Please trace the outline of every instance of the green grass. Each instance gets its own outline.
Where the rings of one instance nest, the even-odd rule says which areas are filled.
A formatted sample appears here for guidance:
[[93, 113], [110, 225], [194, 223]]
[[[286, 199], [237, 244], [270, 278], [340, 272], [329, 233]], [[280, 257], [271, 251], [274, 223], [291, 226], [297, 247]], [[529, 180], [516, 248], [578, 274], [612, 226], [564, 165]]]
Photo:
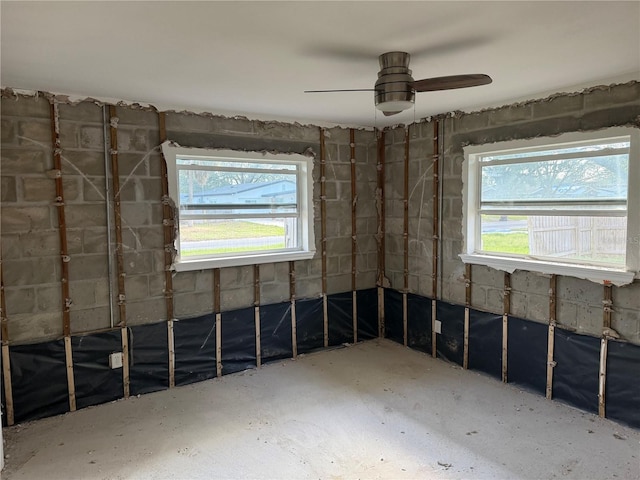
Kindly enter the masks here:
[[230, 253], [250, 252], [262, 250], [270, 250], [281, 249], [285, 247], [284, 241], [281, 243], [263, 246], [245, 247], [232, 247], [210, 248], [203, 248], [184, 251], [182, 252], [182, 256], [184, 257]]
[[482, 234], [482, 251], [521, 254], [529, 254], [529, 248], [528, 233], [491, 233], [491, 234]]
[[182, 241], [198, 241], [214, 239], [217, 240], [251, 238], [277, 236], [283, 237], [285, 228], [277, 225], [268, 225], [246, 221], [225, 221], [206, 224], [198, 224], [194, 225], [180, 224], [180, 236]]

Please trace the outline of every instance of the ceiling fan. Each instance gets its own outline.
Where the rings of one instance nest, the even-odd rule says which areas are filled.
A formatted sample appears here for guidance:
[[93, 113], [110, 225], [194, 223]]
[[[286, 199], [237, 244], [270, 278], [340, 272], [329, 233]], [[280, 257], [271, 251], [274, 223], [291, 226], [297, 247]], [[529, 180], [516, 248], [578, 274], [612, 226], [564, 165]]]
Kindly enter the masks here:
[[380, 70], [378, 74], [378, 78], [373, 89], [314, 90], [305, 91], [305, 93], [314, 93], [360, 91], [374, 91], [376, 108], [382, 111], [385, 116], [395, 115], [409, 108], [414, 104], [416, 92], [436, 91], [479, 86], [489, 84], [493, 81], [490, 76], [483, 74], [469, 74], [438, 77], [416, 80], [411, 76], [412, 72], [409, 68], [410, 55], [405, 52], [394, 51], [385, 53], [379, 56]]

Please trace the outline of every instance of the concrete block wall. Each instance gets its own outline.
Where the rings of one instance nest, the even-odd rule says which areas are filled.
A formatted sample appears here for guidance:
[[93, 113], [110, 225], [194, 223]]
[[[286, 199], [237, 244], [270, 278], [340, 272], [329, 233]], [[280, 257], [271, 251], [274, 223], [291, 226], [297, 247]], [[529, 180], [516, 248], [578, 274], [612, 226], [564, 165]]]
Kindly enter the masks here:
[[[2, 184], [2, 259], [10, 343], [17, 344], [57, 338], [62, 335], [60, 244], [56, 209], [52, 206], [55, 195], [55, 183], [46, 173], [53, 168], [49, 96], [19, 96], [3, 90], [1, 162]], [[114, 230], [111, 234], [112, 276], [108, 274], [107, 214], [114, 218], [110, 158], [105, 166], [104, 106], [86, 100], [77, 104], [59, 103], [59, 115], [68, 242], [72, 334], [102, 330], [119, 323]], [[127, 325], [137, 325], [166, 320], [164, 266], [160, 137], [157, 111], [136, 106], [117, 105], [116, 111]], [[309, 150], [319, 154], [320, 128], [313, 126], [193, 114], [186, 112], [166, 112], [167, 138], [184, 146], [304, 153]], [[351, 163], [349, 129], [334, 128], [325, 130], [326, 153], [327, 263], [328, 293], [351, 291]], [[372, 131], [355, 131], [357, 190], [357, 289], [374, 288], [376, 277], [376, 225], [375, 194], [376, 164], [375, 135]], [[174, 314], [179, 319], [213, 312], [213, 271], [203, 270], [173, 274]], [[316, 257], [295, 263], [297, 299], [321, 296], [321, 272], [319, 164], [317, 157], [314, 166], [314, 190]], [[225, 311], [254, 305], [254, 270], [250, 267], [221, 268], [221, 309]], [[289, 299], [289, 263], [260, 265], [261, 304], [278, 303]]]
[[[463, 146], [556, 135], [566, 132], [596, 130], [614, 126], [634, 126], [640, 128], [640, 83], [632, 82], [608, 87], [596, 87], [577, 94], [562, 94], [544, 99], [467, 114], [453, 113], [440, 120], [443, 124], [443, 155], [441, 159], [442, 233], [440, 242], [441, 266], [439, 273], [439, 293], [441, 299], [461, 305], [465, 304], [465, 267], [459, 257], [463, 247], [462, 200], [462, 182]], [[400, 200], [404, 151], [404, 127], [398, 127], [387, 132], [386, 199], [387, 242], [386, 247], [386, 271], [393, 288], [402, 290], [402, 212]], [[595, 283], [570, 277], [559, 277], [557, 287], [557, 322], [580, 333], [600, 336], [602, 332], [603, 312], [603, 286]], [[424, 208], [420, 208], [411, 197], [409, 205], [410, 292], [431, 296], [430, 284], [432, 258], [431, 173], [425, 182]], [[549, 278], [532, 272], [516, 271], [512, 276], [511, 314], [527, 319], [545, 323], [549, 320]], [[636, 280], [632, 285], [613, 288], [614, 311], [612, 315], [612, 326], [623, 339], [640, 345], [640, 282]], [[487, 267], [474, 265], [472, 269], [472, 306], [477, 309], [503, 314], [504, 273]], [[411, 126], [410, 146], [410, 193], [421, 173], [432, 164], [432, 121]]]

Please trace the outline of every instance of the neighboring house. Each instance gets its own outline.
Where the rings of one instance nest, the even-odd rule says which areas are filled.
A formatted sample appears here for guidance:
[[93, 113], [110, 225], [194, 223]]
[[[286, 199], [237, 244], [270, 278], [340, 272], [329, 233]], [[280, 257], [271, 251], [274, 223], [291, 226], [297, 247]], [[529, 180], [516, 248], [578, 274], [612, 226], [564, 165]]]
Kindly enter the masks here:
[[295, 204], [297, 199], [296, 188], [295, 182], [288, 180], [276, 180], [274, 181], [255, 183], [246, 183], [215, 188], [197, 192], [193, 191], [192, 199], [189, 199], [189, 194], [183, 194], [180, 199], [182, 205], [188, 204], [223, 205], [245, 205], [249, 204], [264, 205], [272, 205]]

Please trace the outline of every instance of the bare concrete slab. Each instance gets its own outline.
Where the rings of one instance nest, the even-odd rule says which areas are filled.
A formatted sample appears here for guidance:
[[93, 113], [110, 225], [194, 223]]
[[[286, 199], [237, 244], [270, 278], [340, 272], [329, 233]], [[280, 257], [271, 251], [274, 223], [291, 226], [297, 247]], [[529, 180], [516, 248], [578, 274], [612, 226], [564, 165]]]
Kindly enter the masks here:
[[385, 340], [376, 340], [347, 348], [320, 352], [219, 379], [120, 401], [6, 429], [6, 468], [3, 479], [112, 479], [311, 478], [442, 479], [461, 478], [482, 479], [555, 478], [570, 479], [638, 478], [640, 474], [640, 432], [501, 383], [474, 372], [467, 371]]

